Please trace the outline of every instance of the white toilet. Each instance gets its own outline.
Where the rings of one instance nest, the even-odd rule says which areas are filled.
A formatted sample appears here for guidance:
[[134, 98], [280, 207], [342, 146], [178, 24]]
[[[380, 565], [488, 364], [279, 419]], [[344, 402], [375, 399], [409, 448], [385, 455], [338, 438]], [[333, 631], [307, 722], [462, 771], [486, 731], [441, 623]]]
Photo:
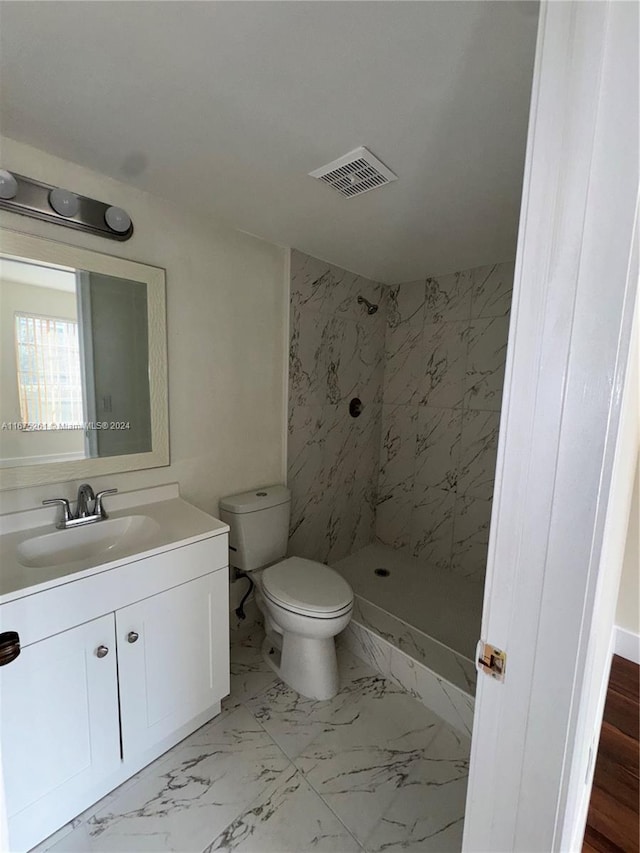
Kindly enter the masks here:
[[257, 603], [265, 618], [266, 636], [263, 646], [265, 660], [285, 683], [304, 696], [314, 699], [329, 699], [339, 691], [339, 680], [334, 639], [349, 623], [353, 608], [353, 591], [347, 582], [335, 571], [324, 564], [298, 557], [283, 558], [287, 551], [291, 496], [287, 487], [276, 485], [224, 498], [220, 503], [220, 518], [230, 526], [229, 542], [230, 565], [250, 574], [256, 585]]

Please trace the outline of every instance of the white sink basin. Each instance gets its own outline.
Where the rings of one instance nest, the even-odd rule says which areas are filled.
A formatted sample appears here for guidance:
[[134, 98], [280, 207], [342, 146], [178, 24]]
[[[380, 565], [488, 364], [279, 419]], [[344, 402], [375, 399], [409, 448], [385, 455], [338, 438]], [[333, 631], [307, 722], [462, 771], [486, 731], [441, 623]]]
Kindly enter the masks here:
[[114, 559], [121, 555], [132, 553], [147, 545], [160, 532], [160, 526], [156, 521], [144, 515], [132, 515], [96, 522], [27, 539], [20, 543], [16, 550], [18, 561], [23, 567], [46, 568], [64, 565], [83, 560], [92, 560], [101, 555], [107, 555]]

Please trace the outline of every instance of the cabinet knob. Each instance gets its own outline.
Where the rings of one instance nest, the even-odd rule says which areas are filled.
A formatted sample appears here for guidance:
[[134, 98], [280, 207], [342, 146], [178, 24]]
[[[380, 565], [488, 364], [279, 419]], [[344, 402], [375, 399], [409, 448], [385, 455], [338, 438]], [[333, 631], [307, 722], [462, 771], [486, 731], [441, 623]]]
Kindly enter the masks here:
[[7, 665], [17, 658], [21, 649], [19, 635], [16, 631], [5, 631], [0, 634], [0, 666]]
[[109, 648], [104, 645], [99, 645], [96, 650], [96, 656], [99, 658], [103, 658], [107, 656], [109, 652]]
[[134, 631], [130, 631], [127, 635], [127, 641], [130, 643], [134, 643], [139, 639], [139, 635], [138, 633]]

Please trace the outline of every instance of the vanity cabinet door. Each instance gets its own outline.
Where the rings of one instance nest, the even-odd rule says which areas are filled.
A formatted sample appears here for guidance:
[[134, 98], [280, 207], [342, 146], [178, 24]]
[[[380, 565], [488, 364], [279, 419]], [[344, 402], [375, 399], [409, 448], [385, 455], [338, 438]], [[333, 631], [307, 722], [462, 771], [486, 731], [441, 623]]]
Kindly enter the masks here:
[[229, 691], [228, 578], [226, 571], [217, 571], [143, 600], [116, 612], [123, 753], [126, 761], [136, 754], [148, 750], [198, 715], [216, 705]]
[[18, 657], [0, 669], [1, 731], [2, 767], [9, 825], [10, 850], [27, 850], [91, 804], [90, 789], [120, 767], [117, 669], [114, 615], [110, 614], [24, 647]]

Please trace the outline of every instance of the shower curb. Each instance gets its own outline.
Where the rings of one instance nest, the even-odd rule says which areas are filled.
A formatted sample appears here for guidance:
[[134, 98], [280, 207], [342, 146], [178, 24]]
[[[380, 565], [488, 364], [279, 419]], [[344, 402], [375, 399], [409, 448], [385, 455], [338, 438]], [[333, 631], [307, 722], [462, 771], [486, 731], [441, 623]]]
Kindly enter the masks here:
[[390, 679], [416, 698], [460, 733], [470, 737], [472, 729], [475, 700], [471, 694], [452, 684], [368, 628], [352, 620], [349, 626], [339, 636], [337, 643], [368, 664], [383, 676]]

